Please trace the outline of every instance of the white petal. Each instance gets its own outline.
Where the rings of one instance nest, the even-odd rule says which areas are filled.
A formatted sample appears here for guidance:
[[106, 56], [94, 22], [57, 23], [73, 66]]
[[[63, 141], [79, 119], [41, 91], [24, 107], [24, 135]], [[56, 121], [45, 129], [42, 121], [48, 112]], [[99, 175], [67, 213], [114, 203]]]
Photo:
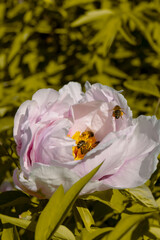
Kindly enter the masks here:
[[32, 169], [27, 178], [23, 176], [23, 173], [20, 173], [16, 172], [17, 176], [14, 178], [16, 185], [23, 189], [25, 191], [32, 195], [35, 195], [40, 194], [42, 199], [43, 198], [50, 198], [57, 188], [62, 184], [64, 188], [65, 192], [77, 181], [80, 179], [77, 175], [68, 169], [66, 168], [53, 166], [45, 165], [39, 163], [35, 163]]
[[29, 106], [31, 101], [29, 100], [28, 100], [23, 103], [21, 105], [17, 111], [15, 115], [14, 122], [13, 134], [15, 138], [16, 142], [17, 140], [17, 135], [19, 135], [20, 127], [21, 129], [21, 124], [22, 124], [24, 120], [24, 116], [26, 112], [27, 107]]
[[36, 92], [32, 97], [32, 100], [36, 101], [41, 109], [44, 107], [46, 108], [46, 106], [49, 106], [56, 102], [56, 101], [58, 98], [59, 94], [56, 90], [48, 88], [49, 89], [41, 89]]
[[82, 91], [81, 86], [79, 83], [75, 82], [69, 82], [69, 83], [63, 86], [59, 91], [60, 95], [63, 96], [67, 94], [68, 95], [72, 98], [73, 102], [72, 104], [74, 104], [80, 101], [84, 94]]

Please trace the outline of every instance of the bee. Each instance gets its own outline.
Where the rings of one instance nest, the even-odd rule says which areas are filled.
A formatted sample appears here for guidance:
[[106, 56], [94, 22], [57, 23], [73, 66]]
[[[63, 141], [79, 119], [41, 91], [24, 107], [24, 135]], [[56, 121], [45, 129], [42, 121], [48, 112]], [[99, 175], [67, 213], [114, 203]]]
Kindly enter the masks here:
[[99, 143], [99, 141], [98, 141], [91, 145], [89, 143], [82, 140], [78, 142], [77, 147], [79, 150], [80, 148], [81, 154], [85, 154], [84, 155], [91, 150], [96, 147]]
[[94, 133], [91, 131], [86, 131], [82, 133], [83, 138], [84, 137], [87, 136], [87, 138], [89, 138], [94, 137]]
[[77, 147], [78, 149], [87, 144], [86, 143], [84, 140], [82, 140], [78, 142]]
[[117, 104], [113, 109], [113, 111], [112, 116], [116, 118], [114, 119], [119, 119], [121, 117], [122, 119], [122, 115], [125, 113], [121, 110], [123, 109], [119, 106]]
[[89, 143], [84, 141], [85, 140], [82, 140], [78, 142], [77, 147], [79, 150], [80, 148], [81, 154], [85, 154], [90, 150]]
[[83, 156], [84, 155], [87, 153], [91, 150], [98, 145], [99, 142], [95, 142], [94, 133], [91, 131], [86, 131], [81, 134], [82, 139], [83, 139], [85, 140], [80, 140], [77, 144], [77, 150], [78, 148], [80, 152]]
[[89, 148], [87, 142], [84, 147], [83, 145], [80, 149], [81, 150], [81, 154], [85, 155], [87, 153], [91, 150], [90, 147]]

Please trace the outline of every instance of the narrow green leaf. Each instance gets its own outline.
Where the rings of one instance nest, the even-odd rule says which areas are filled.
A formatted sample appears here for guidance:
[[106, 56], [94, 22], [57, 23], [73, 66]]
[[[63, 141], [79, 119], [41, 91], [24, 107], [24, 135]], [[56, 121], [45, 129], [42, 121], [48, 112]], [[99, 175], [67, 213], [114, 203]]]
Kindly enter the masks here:
[[125, 78], [126, 79], [128, 77], [127, 74], [118, 68], [112, 65], [108, 65], [108, 66], [105, 70], [105, 72], [115, 77], [121, 78]]
[[20, 51], [22, 43], [22, 33], [19, 33], [15, 38], [13, 42], [12, 41], [12, 46], [11, 46], [8, 58], [9, 63], [16, 55], [16, 53], [17, 55], [19, 51]]
[[[82, 178], [77, 182], [68, 190], [64, 196], [62, 196], [62, 187], [57, 189], [57, 190], [52, 196], [50, 200], [41, 214], [38, 221], [35, 233], [35, 240], [39, 240], [50, 239], [58, 227], [63, 221], [69, 210], [74, 203], [79, 194], [82, 189], [98, 170], [100, 168], [101, 164], [99, 166], [94, 169], [88, 174]], [[55, 204], [55, 200], [56, 202], [58, 204]], [[57, 193], [58, 190], [58, 195]]]
[[[98, 32], [98, 33], [93, 36], [89, 42], [89, 45], [93, 45], [98, 43], [99, 45], [97, 49], [97, 53], [103, 56], [104, 57], [106, 56], [117, 34], [120, 24], [120, 18], [116, 17], [115, 16], [110, 14], [107, 18], [107, 21], [104, 22], [103, 26]], [[110, 67], [109, 65], [107, 69], [111, 68]], [[101, 59], [102, 61], [104, 60], [102, 59]]]
[[157, 204], [160, 209], [160, 196], [156, 201]]
[[156, 85], [153, 84], [146, 80], [132, 81], [134, 80], [129, 80], [125, 82], [124, 81], [124, 85], [125, 87], [134, 91], [140, 92], [152, 95], [158, 97], [160, 97], [160, 93]]
[[106, 17], [109, 17], [107, 16], [113, 14], [113, 11], [109, 10], [111, 9], [106, 10], [108, 9], [104, 9], [100, 10], [96, 10], [85, 13], [87, 14], [83, 16], [74, 21], [71, 25], [73, 27], [77, 27], [82, 25], [85, 24], [95, 21], [100, 20]]
[[[33, 232], [35, 231], [36, 223], [36, 222], [17, 218], [11, 217], [6, 215], [0, 214], [0, 218], [3, 223], [10, 223], [9, 225], [11, 224]], [[60, 225], [54, 234], [55, 239], [56, 238], [60, 238], [66, 240], [75, 240], [75, 238], [72, 232], [66, 227], [62, 225]], [[12, 231], [15, 235], [16, 233], [16, 228], [15, 227]], [[7, 240], [9, 240], [9, 238], [4, 239]], [[9, 232], [7, 233], [8, 235], [9, 233]], [[6, 236], [6, 232], [5, 235]]]
[[50, 234], [52, 231], [52, 226], [54, 222], [54, 220], [56, 209], [60, 211], [61, 206], [61, 202], [64, 198], [64, 190], [62, 185], [60, 185], [58, 189], [56, 191], [52, 196], [50, 200], [43, 211], [42, 212], [39, 218], [36, 228], [35, 235], [35, 239], [39, 240], [42, 239], [47, 239]]
[[95, 225], [94, 219], [93, 218], [85, 203], [85, 201], [81, 199], [77, 199], [76, 204], [76, 208], [78, 211], [80, 215], [82, 220], [83, 220], [84, 225], [87, 230], [90, 231], [91, 227], [91, 226]]
[[104, 58], [108, 53], [110, 48], [113, 43], [113, 42], [116, 37], [120, 23], [120, 19], [117, 17], [111, 16], [113, 17], [108, 18], [106, 24], [104, 26], [104, 30], [106, 34], [105, 35], [104, 39], [102, 41], [102, 45], [98, 51], [99, 53], [103, 55]]
[[123, 191], [126, 191], [131, 194], [131, 196], [137, 200], [144, 205], [150, 208], [158, 208], [158, 206], [154, 198], [150, 189], [144, 184], [144, 185], [134, 188], [130, 189], [126, 189]]
[[74, 206], [73, 209], [73, 213], [75, 221], [76, 226], [76, 230], [77, 232], [81, 232], [84, 227], [84, 225], [82, 219], [79, 214], [76, 208]]
[[142, 214], [137, 214], [129, 216], [126, 216], [120, 220], [114, 229], [105, 239], [108, 240], [119, 240], [123, 238], [126, 234], [133, 232], [140, 222], [141, 222], [152, 215], [153, 213], [144, 214], [144, 213]]
[[143, 22], [142, 19], [139, 18], [137, 14], [136, 16], [136, 13], [133, 13], [129, 12], [128, 14], [130, 18], [131, 19], [133, 20], [137, 27], [138, 28], [140, 29], [145, 37], [148, 41], [150, 45], [158, 54], [160, 53], [160, 49], [159, 45], [158, 45], [154, 42], [153, 38], [148, 30], [146, 32], [146, 28], [147, 26], [148, 25], [144, 24], [144, 20]]
[[8, 61], [11, 62], [12, 59], [18, 54], [19, 54], [20, 51], [22, 46], [27, 40], [29, 36], [30, 36], [32, 32], [32, 28], [28, 27], [27, 27], [23, 29], [23, 32], [18, 33], [14, 39], [12, 43], [12, 45], [10, 49], [8, 57]]
[[127, 42], [133, 45], [136, 45], [136, 42], [134, 38], [126, 27], [127, 26], [121, 26], [119, 29], [119, 30], [121, 34]]
[[0, 213], [0, 218], [1, 220], [6, 222], [9, 223], [13, 224], [14, 225], [22, 228], [27, 229], [34, 232], [35, 227], [35, 223], [27, 220], [16, 218], [1, 214]]
[[68, 8], [80, 5], [85, 4], [91, 3], [97, 1], [95, 0], [75, 0], [77, 1], [73, 0], [66, 0], [64, 6], [62, 7], [67, 8]]
[[0, 14], [1, 12], [0, 17], [0, 22], [2, 23], [5, 17], [6, 5], [5, 3], [0, 3]]
[[92, 229], [92, 232], [89, 232], [85, 229], [82, 230], [81, 239], [82, 240], [93, 240], [98, 238], [99, 240], [104, 234], [108, 233], [114, 229], [111, 227], [105, 227], [107, 228], [102, 228]]

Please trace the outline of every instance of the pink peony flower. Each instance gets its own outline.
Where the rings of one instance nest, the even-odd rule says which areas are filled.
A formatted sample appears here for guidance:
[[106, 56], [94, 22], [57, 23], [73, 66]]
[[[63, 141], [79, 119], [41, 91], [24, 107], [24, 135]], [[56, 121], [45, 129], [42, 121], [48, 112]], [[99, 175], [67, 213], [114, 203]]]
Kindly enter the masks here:
[[86, 89], [84, 94], [79, 83], [71, 82], [61, 88], [58, 92], [52, 89], [41, 89], [34, 94], [31, 101], [27, 101], [22, 104], [15, 115], [14, 126], [14, 137], [17, 144], [17, 151], [19, 155], [21, 168], [14, 171], [14, 181], [16, 185], [29, 194], [34, 195], [40, 198], [49, 198], [61, 183], [66, 192], [75, 182], [88, 173], [94, 168], [103, 162], [102, 166], [87, 185], [86, 185], [80, 194], [86, 194], [97, 191], [106, 190], [110, 188], [132, 188], [140, 185], [150, 178], [151, 174], [155, 171], [157, 163], [157, 157], [160, 150], [160, 123], [155, 116], [141, 116], [135, 119], [132, 118], [132, 113], [125, 99], [121, 93], [109, 87], [98, 84], [89, 85], [88, 81], [85, 85]]

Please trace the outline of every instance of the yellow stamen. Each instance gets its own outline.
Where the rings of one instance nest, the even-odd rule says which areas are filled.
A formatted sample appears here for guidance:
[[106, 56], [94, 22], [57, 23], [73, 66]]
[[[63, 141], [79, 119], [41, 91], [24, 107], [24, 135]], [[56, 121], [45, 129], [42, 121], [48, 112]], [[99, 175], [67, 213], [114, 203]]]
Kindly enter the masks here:
[[73, 146], [72, 148], [74, 159], [75, 160], [80, 160], [84, 158], [85, 154], [97, 146], [99, 142], [97, 142], [93, 132], [89, 131], [86, 131], [82, 133], [79, 132], [81, 131], [77, 131], [72, 137], [76, 142], [77, 146]]

